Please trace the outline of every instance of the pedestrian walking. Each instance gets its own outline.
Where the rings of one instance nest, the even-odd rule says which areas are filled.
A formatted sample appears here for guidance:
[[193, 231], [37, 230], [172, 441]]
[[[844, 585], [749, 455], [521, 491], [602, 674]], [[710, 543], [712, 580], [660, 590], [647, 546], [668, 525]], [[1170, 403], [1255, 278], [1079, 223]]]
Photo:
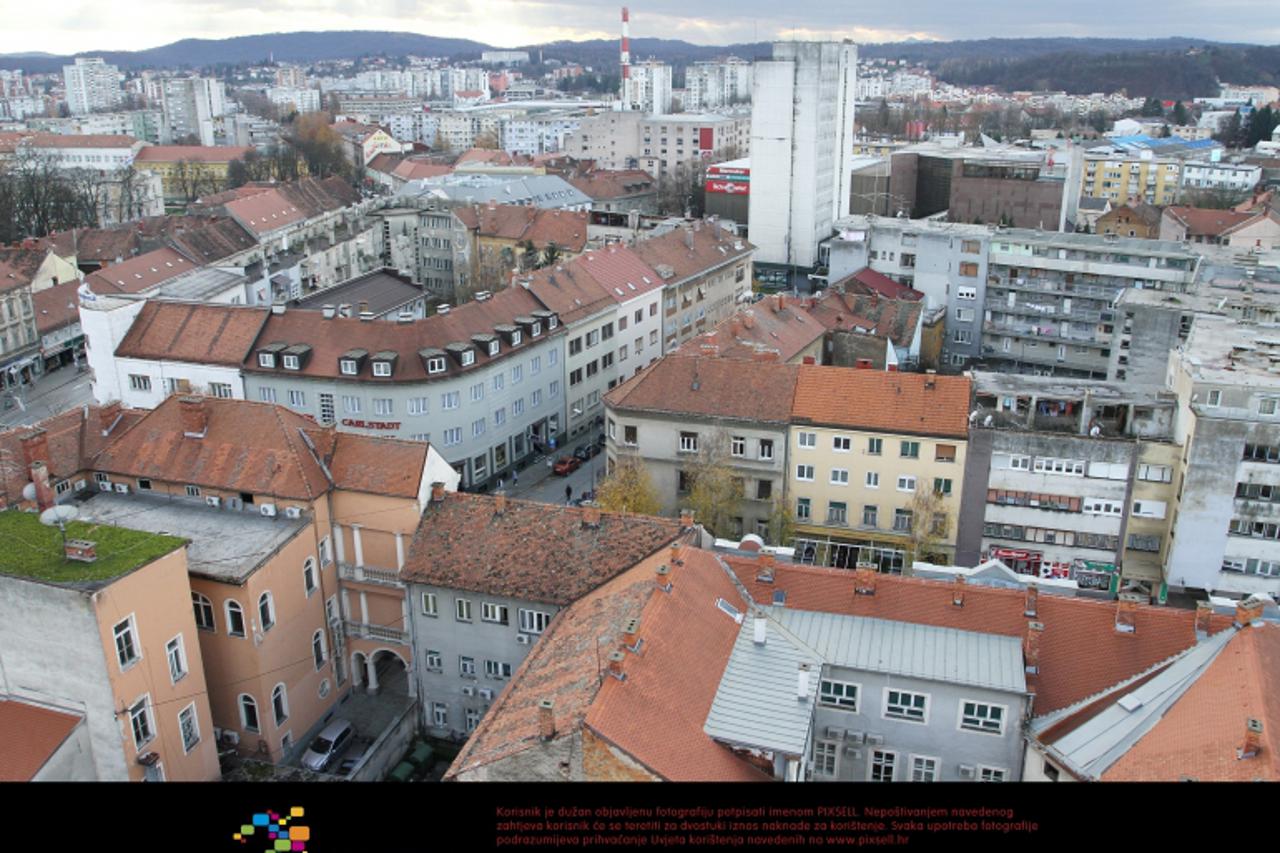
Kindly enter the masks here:
[[500, 476], [497, 482], [497, 491], [502, 491], [504, 488], [504, 479]]
[[518, 469], [513, 472], [513, 488], [518, 487], [519, 481]]
[[566, 484], [565, 491], [565, 501], [566, 505], [570, 504], [572, 499], [572, 487]]

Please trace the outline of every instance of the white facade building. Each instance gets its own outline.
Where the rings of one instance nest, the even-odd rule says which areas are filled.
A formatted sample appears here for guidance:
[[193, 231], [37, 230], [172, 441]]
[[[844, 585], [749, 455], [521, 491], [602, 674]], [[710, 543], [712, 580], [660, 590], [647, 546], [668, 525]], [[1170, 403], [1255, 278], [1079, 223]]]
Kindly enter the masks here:
[[109, 108], [117, 105], [124, 99], [120, 84], [120, 72], [116, 66], [106, 64], [102, 58], [77, 57], [74, 65], [63, 66], [67, 104], [72, 115], [86, 114], [96, 109]]
[[623, 100], [622, 109], [628, 111], [646, 112], [656, 115], [664, 115], [670, 113], [672, 96], [672, 67], [660, 62], [648, 61], [629, 65], [629, 75], [623, 82]]
[[1219, 162], [1188, 162], [1183, 164], [1181, 175], [1181, 190], [1183, 194], [1206, 190], [1214, 190], [1232, 193], [1248, 193], [1262, 181], [1262, 170], [1260, 166], [1248, 164], [1235, 164]]
[[686, 70], [686, 92], [683, 106], [686, 111], [695, 111], [713, 109], [750, 100], [753, 76], [751, 63], [734, 56], [721, 61], [695, 63]]

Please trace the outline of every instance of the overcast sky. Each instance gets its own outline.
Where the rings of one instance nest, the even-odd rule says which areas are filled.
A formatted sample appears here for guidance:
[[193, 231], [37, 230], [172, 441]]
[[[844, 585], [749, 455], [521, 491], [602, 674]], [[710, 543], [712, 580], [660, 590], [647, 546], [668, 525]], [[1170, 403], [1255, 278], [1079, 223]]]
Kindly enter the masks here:
[[[1180, 35], [1212, 40], [1280, 44], [1280, 2], [1273, 0], [1137, 0], [1125, 3], [1108, 0], [859, 0], [788, 0], [647, 0], [632, 5], [632, 37], [679, 38], [703, 45], [783, 38], [850, 38], [865, 43], [915, 38], [948, 40], [993, 37], [1098, 36], [1147, 38]], [[471, 39], [503, 47], [565, 39], [615, 38], [619, 30], [619, 6], [591, 0], [193, 0], [59, 0], [47, 6], [24, 0], [0, 0], [0, 53], [36, 51], [60, 54], [88, 51], [146, 49], [190, 37], [212, 38], [302, 30], [392, 30]]]

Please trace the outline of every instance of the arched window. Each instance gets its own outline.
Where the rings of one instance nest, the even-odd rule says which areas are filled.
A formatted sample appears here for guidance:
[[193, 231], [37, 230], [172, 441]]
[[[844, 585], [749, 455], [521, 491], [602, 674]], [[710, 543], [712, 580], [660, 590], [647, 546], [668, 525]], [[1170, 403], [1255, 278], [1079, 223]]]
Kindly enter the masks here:
[[304, 563], [303, 571], [304, 579], [304, 588], [305, 592], [308, 597], [317, 590], [316, 569], [316, 564], [314, 558], [308, 557]]
[[277, 726], [282, 725], [287, 719], [289, 714], [288, 710], [286, 686], [281, 683], [276, 685], [272, 693], [272, 702], [274, 719]]
[[243, 611], [238, 602], [234, 600], [227, 600], [225, 607], [226, 607], [227, 630], [229, 636], [238, 637], [245, 637], [245, 623]]
[[210, 631], [215, 631], [214, 611], [210, 599], [199, 593], [195, 591], [191, 592], [196, 626], [200, 629]]
[[258, 607], [261, 629], [264, 633], [272, 628], [275, 623], [275, 618], [273, 601], [270, 591], [262, 593], [258, 601]]
[[259, 732], [260, 728], [257, 703], [255, 699], [249, 694], [241, 694], [239, 698], [239, 707], [242, 727], [245, 731], [252, 732]]
[[312, 646], [315, 665], [317, 671], [321, 669], [326, 659], [326, 652], [324, 634], [322, 630], [317, 630], [313, 635]]

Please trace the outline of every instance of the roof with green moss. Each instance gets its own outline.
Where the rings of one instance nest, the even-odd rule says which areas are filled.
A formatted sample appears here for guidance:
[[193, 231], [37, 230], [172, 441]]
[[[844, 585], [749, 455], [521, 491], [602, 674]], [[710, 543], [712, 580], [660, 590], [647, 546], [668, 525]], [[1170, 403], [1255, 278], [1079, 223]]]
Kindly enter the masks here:
[[0, 513], [0, 574], [55, 584], [91, 588], [102, 586], [185, 545], [187, 541], [181, 537], [143, 532], [121, 527], [72, 521], [66, 524], [66, 538], [95, 542], [96, 561], [90, 563], [67, 559], [64, 555], [62, 532], [55, 526], [43, 526], [37, 514], [12, 510]]

